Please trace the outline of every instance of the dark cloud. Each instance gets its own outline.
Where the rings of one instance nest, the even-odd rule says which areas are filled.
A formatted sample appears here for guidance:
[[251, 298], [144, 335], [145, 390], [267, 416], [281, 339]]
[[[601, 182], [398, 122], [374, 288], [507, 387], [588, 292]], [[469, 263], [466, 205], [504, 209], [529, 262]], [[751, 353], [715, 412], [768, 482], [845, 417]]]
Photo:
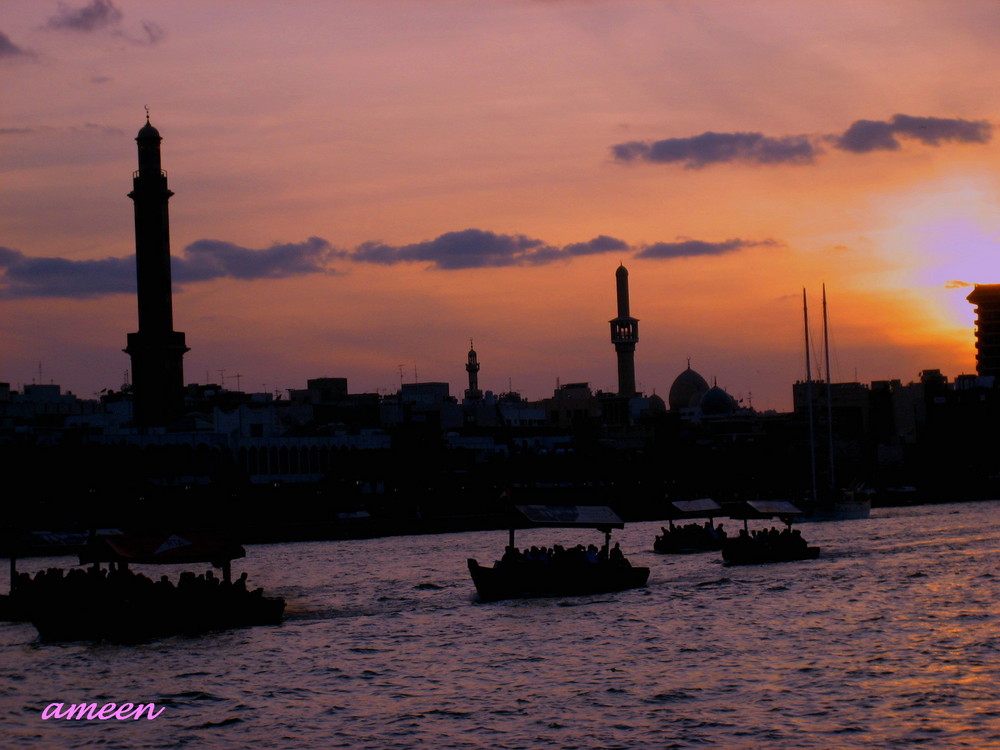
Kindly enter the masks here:
[[92, 32], [117, 25], [122, 19], [123, 15], [110, 0], [92, 0], [88, 4], [78, 7], [73, 7], [61, 2], [56, 13], [46, 21], [46, 28], [87, 32]]
[[5, 59], [12, 59], [32, 57], [32, 53], [17, 45], [4, 33], [0, 31], [0, 60]]
[[972, 121], [956, 118], [917, 117], [897, 113], [888, 121], [859, 120], [854, 123], [841, 135], [831, 137], [837, 148], [857, 153], [866, 153], [878, 150], [897, 150], [902, 148], [897, 136], [915, 139], [926, 145], [937, 146], [944, 142], [975, 143], [987, 143], [992, 135], [993, 125], [985, 120]]
[[759, 164], [775, 164], [780, 163], [811, 164], [820, 149], [807, 136], [788, 136], [773, 138], [754, 132], [722, 133], [706, 132], [696, 136], [684, 138], [672, 138], [649, 143], [633, 141], [612, 146], [615, 159], [621, 161], [635, 161], [639, 160], [661, 163], [682, 162], [686, 168], [694, 169], [717, 163], [740, 162]]
[[599, 235], [588, 242], [566, 245], [562, 250], [569, 255], [586, 255], [613, 252], [621, 252], [628, 251], [630, 248], [628, 244], [621, 240], [603, 235]]
[[614, 160], [622, 162], [682, 163], [685, 168], [696, 169], [712, 164], [737, 162], [753, 164], [812, 164], [823, 151], [821, 144], [826, 143], [842, 150], [858, 153], [901, 149], [899, 138], [910, 138], [930, 146], [937, 146], [944, 142], [969, 143], [987, 143], [992, 135], [994, 124], [984, 120], [971, 121], [957, 118], [920, 117], [898, 114], [887, 121], [856, 120], [844, 133], [813, 136], [799, 135], [772, 137], [755, 132], [718, 133], [709, 131], [696, 136], [655, 141], [629, 141], [611, 146]]
[[[328, 263], [339, 254], [325, 239], [313, 237], [301, 243], [276, 244], [268, 248], [256, 250], [217, 240], [199, 240], [186, 247], [181, 256], [172, 258], [172, 276], [177, 285], [221, 278], [230, 278], [242, 280], [283, 278], [288, 276], [321, 273], [334, 273]], [[0, 299], [32, 297], [85, 299], [120, 293], [134, 294], [136, 289], [134, 256], [96, 260], [73, 260], [49, 257], [31, 258], [16, 250], [0, 247]]]
[[340, 254], [326, 240], [318, 237], [312, 237], [301, 243], [276, 244], [264, 249], [250, 249], [229, 242], [207, 239], [198, 240], [185, 248], [182, 257], [172, 259], [173, 277], [177, 283], [194, 282], [227, 277], [242, 280], [283, 278], [295, 275], [333, 272], [329, 265], [330, 261]]
[[635, 255], [639, 258], [660, 259], [672, 259], [713, 255], [721, 255], [735, 252], [757, 246], [776, 246], [778, 242], [770, 239], [758, 241], [746, 240], [736, 238], [718, 242], [711, 242], [689, 239], [683, 239], [673, 242], [664, 242], [648, 245]]
[[135, 266], [134, 257], [76, 261], [60, 258], [31, 258], [16, 250], [0, 247], [0, 298], [46, 297], [73, 298], [81, 299], [98, 297], [113, 294], [135, 292]]
[[393, 264], [401, 262], [429, 262], [441, 269], [453, 270], [467, 268], [498, 267], [543, 262], [554, 258], [559, 251], [542, 241], [521, 235], [506, 235], [475, 229], [447, 233], [429, 241], [401, 246], [392, 246], [379, 243], [365, 243], [357, 247], [350, 257], [356, 261], [385, 264]]
[[574, 256], [630, 250], [630, 246], [622, 240], [602, 235], [587, 242], [571, 244], [561, 248], [524, 235], [510, 235], [475, 229], [446, 233], [430, 241], [400, 246], [369, 242], [359, 246], [348, 256], [355, 261], [390, 265], [405, 262], [425, 262], [443, 270], [530, 265], [539, 265], [568, 259]]

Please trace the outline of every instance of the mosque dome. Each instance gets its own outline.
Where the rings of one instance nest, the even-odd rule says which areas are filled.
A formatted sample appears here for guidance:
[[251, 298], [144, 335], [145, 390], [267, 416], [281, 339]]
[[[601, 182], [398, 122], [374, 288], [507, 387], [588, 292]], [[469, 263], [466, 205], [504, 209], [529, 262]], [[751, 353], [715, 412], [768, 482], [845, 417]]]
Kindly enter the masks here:
[[662, 413], [667, 411], [666, 403], [660, 396], [654, 393], [653, 395], [648, 398], [648, 410], [652, 412]]
[[702, 398], [710, 389], [706, 380], [698, 373], [692, 369], [689, 364], [686, 370], [679, 374], [672, 385], [668, 394], [668, 401], [671, 412], [698, 406]]
[[718, 416], [730, 414], [736, 411], [738, 407], [737, 401], [723, 389], [717, 386], [714, 386], [707, 391], [701, 399], [700, 406], [702, 414], [706, 416]]

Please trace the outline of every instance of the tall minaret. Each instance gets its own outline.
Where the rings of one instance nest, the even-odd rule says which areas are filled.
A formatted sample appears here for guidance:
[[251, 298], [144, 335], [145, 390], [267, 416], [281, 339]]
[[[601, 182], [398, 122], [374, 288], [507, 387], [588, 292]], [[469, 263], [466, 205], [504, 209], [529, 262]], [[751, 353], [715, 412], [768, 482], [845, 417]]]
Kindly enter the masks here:
[[465, 392], [465, 400], [477, 400], [481, 399], [483, 395], [478, 386], [478, 372], [480, 368], [477, 357], [477, 354], [473, 347], [472, 341], [470, 338], [470, 349], [467, 360], [466, 369], [468, 373], [469, 383], [469, 387]]
[[169, 237], [168, 200], [174, 194], [168, 189], [166, 173], [161, 169], [160, 149], [161, 135], [150, 123], [147, 113], [147, 121], [136, 137], [138, 148], [138, 169], [133, 176], [133, 191], [128, 194], [134, 204], [139, 332], [128, 334], [125, 352], [132, 358], [133, 422], [138, 427], [164, 426], [181, 415], [183, 404], [183, 355], [187, 350], [184, 333], [173, 331]]
[[616, 281], [618, 316], [610, 321], [611, 331], [611, 339], [617, 353], [618, 365], [619, 396], [630, 397], [636, 395], [634, 360], [635, 347], [638, 340], [638, 320], [630, 316], [629, 305], [628, 271], [621, 263], [616, 272]]

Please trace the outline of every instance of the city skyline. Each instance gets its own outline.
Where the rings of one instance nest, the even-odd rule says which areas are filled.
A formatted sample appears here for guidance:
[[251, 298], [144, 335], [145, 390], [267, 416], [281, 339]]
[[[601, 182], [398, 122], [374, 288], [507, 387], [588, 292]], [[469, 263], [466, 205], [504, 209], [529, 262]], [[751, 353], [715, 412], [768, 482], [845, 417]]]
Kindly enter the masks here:
[[1000, 11], [988, 3], [817, 3], [805, 8], [796, 3], [498, 2], [492, 4], [372, 2], [260, 4], [234, 18], [218, 5], [88, 2], [1, 3], [0, 60], [4, 73], [1, 169], [8, 199], [0, 227], [0, 302], [6, 315], [0, 380], [28, 384], [38, 373], [86, 397], [121, 383], [130, 363], [120, 343], [135, 326], [135, 250], [128, 191], [145, 104], [163, 137], [163, 166], [170, 176], [175, 320], [188, 336], [185, 381], [240, 372], [243, 391], [297, 388], [310, 377], [347, 377], [353, 392], [396, 390], [402, 363], [408, 380], [463, 382], [467, 341], [476, 339], [482, 390], [517, 390], [532, 399], [549, 395], [559, 379], [614, 392], [617, 375], [605, 328], [616, 307], [612, 274], [621, 261], [631, 270], [631, 310], [644, 324], [635, 368], [637, 389], [663, 396], [687, 364], [759, 408], [790, 408], [792, 382], [803, 377], [800, 288], [830, 290], [834, 380], [915, 379], [922, 368], [938, 368], [950, 376], [975, 371], [971, 284], [998, 281], [997, 150], [991, 39], [1000, 25]]

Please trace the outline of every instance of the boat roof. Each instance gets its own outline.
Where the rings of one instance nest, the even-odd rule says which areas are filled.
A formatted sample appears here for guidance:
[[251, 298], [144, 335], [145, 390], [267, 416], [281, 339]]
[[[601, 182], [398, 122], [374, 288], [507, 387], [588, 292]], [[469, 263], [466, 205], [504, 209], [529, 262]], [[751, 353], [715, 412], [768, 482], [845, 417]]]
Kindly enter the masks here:
[[695, 518], [698, 517], [711, 517], [722, 515], [723, 511], [722, 506], [710, 498], [702, 498], [693, 500], [671, 501], [671, 517], [678, 517]]
[[736, 519], [754, 519], [802, 515], [803, 511], [790, 502], [782, 500], [748, 500], [740, 503], [728, 509], [730, 517]]
[[167, 532], [99, 534], [92, 538], [79, 556], [81, 564], [100, 562], [121, 561], [140, 564], [175, 564], [207, 562], [217, 567], [228, 561], [245, 556], [245, 549], [223, 533], [208, 531], [167, 531]]
[[516, 505], [515, 508], [521, 513], [531, 526], [540, 527], [565, 527], [606, 529], [617, 528], [624, 528], [624, 523], [612, 509], [606, 506], [530, 505]]

